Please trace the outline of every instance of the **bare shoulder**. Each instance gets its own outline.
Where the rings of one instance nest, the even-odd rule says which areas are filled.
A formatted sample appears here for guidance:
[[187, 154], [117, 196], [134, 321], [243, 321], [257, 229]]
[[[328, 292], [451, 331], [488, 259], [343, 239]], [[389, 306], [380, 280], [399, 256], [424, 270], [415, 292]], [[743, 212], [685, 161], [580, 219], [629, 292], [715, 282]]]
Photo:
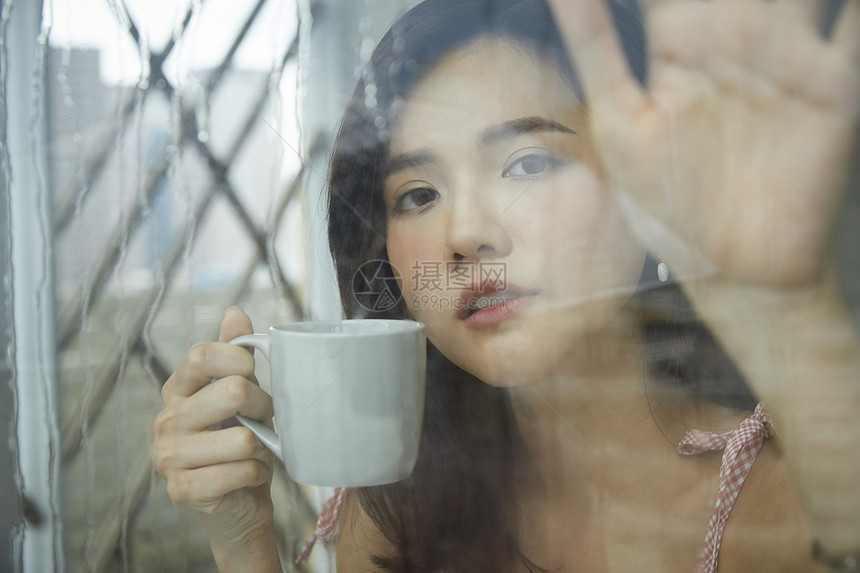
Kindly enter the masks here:
[[345, 497], [336, 551], [337, 569], [338, 573], [359, 573], [378, 572], [383, 571], [371, 561], [374, 555], [389, 555], [395, 553], [395, 548], [385, 537], [376, 526], [368, 514], [364, 511], [359, 502], [357, 493], [353, 490], [349, 490]]
[[734, 507], [723, 537], [720, 558], [721, 571], [801, 572], [807, 573], [819, 570], [810, 558], [813, 535], [811, 523], [778, 442], [769, 440], [765, 445], [752, 468]]

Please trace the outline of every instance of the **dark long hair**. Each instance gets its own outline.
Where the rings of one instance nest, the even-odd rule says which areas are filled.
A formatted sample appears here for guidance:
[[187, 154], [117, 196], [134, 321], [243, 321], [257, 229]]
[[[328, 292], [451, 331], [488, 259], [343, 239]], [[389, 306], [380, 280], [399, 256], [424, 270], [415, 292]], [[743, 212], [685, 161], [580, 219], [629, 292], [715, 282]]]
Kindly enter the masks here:
[[[541, 487], [521, 439], [506, 392], [486, 384], [454, 365], [428, 342], [428, 384], [419, 459], [412, 477], [398, 484], [359, 490], [361, 506], [396, 549], [396, 555], [374, 555], [376, 565], [393, 572], [503, 572], [522, 564], [532, 571], [542, 570], [519, 551], [517, 492]], [[579, 83], [545, 0], [426, 0], [400, 18], [378, 44], [349, 102], [334, 146], [329, 175], [329, 237], [345, 314], [350, 317], [404, 318], [409, 315], [392, 279], [391, 267], [374, 265], [374, 292], [390, 289], [397, 304], [372, 308], [355, 298], [357, 276], [366, 281], [368, 273], [356, 274], [361, 266], [371, 261], [387, 262], [385, 209], [381, 192], [391, 127], [411, 89], [443, 56], [486, 36], [512, 41], [556, 66], [576, 94], [580, 94]], [[701, 347], [717, 348], [711, 337], [700, 327], [677, 287], [660, 285], [655, 276], [645, 272], [635, 303], [652, 310], [643, 324], [644, 338], [654, 343], [650, 368], [659, 376], [681, 381], [704, 380], [695, 392], [729, 396], [749, 402], [744, 384], [726, 385], [724, 379], [741, 380], [727, 359], [703, 362], [696, 354]], [[612, 2], [613, 14], [632, 71], [644, 83], [646, 68], [644, 33], [637, 13]], [[706, 362], [719, 374], [689, 371]]]

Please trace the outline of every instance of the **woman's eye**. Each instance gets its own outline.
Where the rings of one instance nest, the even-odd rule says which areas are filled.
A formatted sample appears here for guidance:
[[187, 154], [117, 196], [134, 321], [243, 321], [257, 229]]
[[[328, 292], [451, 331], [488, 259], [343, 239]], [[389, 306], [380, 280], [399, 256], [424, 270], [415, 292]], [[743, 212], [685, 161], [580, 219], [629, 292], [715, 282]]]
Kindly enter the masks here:
[[395, 210], [404, 212], [418, 209], [426, 205], [435, 200], [439, 197], [439, 193], [435, 189], [429, 188], [417, 188], [408, 191], [399, 197], [395, 204]]
[[530, 176], [537, 176], [543, 174], [560, 163], [560, 159], [541, 154], [530, 154], [519, 158], [507, 166], [503, 173], [503, 177]]

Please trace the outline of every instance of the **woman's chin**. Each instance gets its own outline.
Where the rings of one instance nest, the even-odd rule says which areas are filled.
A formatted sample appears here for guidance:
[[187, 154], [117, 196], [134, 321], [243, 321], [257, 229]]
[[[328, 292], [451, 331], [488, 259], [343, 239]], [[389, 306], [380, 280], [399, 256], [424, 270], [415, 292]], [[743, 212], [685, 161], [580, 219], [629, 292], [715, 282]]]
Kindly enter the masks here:
[[537, 382], [557, 375], [565, 360], [565, 353], [557, 344], [548, 344], [533, 338], [519, 343], [505, 344], [504, 341], [489, 342], [483, 352], [462, 353], [458, 351], [452, 358], [453, 362], [485, 383], [499, 388], [521, 386]]
[[619, 358], [619, 354], [630, 344], [633, 330], [618, 313], [617, 304], [589, 316], [572, 312], [528, 316], [511, 323], [509, 328], [483, 332], [480, 337], [465, 336], [455, 344], [447, 344], [439, 348], [453, 362], [492, 387], [513, 387], [543, 381], [563, 375], [583, 376], [596, 371]]

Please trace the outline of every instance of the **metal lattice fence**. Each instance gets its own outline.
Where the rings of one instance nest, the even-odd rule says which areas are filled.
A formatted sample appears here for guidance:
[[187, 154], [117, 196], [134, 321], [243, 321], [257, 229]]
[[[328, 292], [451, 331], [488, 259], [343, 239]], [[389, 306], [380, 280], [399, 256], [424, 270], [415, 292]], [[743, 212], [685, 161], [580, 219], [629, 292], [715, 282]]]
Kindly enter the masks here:
[[[61, 427], [63, 538], [67, 571], [195, 571], [213, 568], [206, 543], [192, 521], [170, 506], [149, 459], [149, 426], [160, 405], [160, 389], [182, 351], [196, 341], [217, 338], [217, 321], [225, 307], [240, 303], [259, 321], [287, 321], [302, 318], [302, 277], [275, 247], [296, 238], [304, 163], [289, 155], [302, 144], [296, 126], [284, 125], [283, 110], [291, 106], [281, 91], [284, 82], [296, 84], [299, 26], [282, 32], [292, 38], [273, 59], [269, 72], [246, 72], [234, 66], [235, 56], [274, 0], [259, 0], [250, 7], [216, 68], [188, 74], [180, 81], [165, 68], [195, 26], [205, 25], [194, 19], [209, 8], [206, 2], [191, 2], [165, 45], [155, 51], [123, 2], [105, 0], [115, 18], [115, 33], [129, 37], [140, 57], [141, 74], [136, 86], [102, 87], [85, 50], [56, 46], [47, 56], [46, 84], [50, 145], [49, 178], [54, 213], [52, 230], [58, 316], [57, 333]], [[315, 514], [299, 488], [285, 478], [275, 484], [289, 513], [282, 550], [289, 557]], [[278, 9], [298, 11], [291, 3]]]

